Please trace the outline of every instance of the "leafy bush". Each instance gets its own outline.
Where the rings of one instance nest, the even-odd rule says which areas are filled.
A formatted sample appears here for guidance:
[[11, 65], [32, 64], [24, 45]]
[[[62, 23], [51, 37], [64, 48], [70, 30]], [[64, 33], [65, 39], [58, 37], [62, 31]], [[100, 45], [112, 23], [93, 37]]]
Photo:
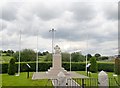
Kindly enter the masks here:
[[9, 63], [8, 70], [8, 74], [11, 75], [15, 75], [16, 69], [15, 63], [15, 59], [13, 58], [12, 58]]
[[90, 70], [91, 72], [96, 73], [98, 70], [97, 61], [96, 63], [96, 59], [97, 58], [93, 57], [90, 59], [91, 67], [90, 65]]

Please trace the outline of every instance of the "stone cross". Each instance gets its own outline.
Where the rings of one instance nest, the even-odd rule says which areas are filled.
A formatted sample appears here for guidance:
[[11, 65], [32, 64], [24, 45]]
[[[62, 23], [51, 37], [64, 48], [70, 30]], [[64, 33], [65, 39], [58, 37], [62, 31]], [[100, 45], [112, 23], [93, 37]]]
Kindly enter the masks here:
[[104, 88], [102, 87], [107, 88], [109, 87], [108, 80], [108, 76], [106, 72], [102, 71], [98, 74], [98, 77], [99, 87]]
[[60, 54], [61, 52], [60, 48], [57, 44], [54, 48], [55, 50], [55, 54]]

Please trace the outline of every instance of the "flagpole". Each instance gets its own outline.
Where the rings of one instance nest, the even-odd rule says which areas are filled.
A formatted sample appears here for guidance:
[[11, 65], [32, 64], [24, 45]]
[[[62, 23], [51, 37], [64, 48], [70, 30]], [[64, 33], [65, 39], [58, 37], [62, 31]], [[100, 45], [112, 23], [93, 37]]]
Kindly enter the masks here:
[[48, 31], [51, 32], [52, 32], [52, 55], [54, 52], [53, 50], [54, 46], [55, 34], [56, 29], [55, 31], [55, 29], [52, 29]]
[[71, 71], [71, 51], [70, 53], [70, 73]]
[[19, 40], [19, 52], [18, 65], [18, 74], [15, 76], [20, 76], [20, 63], [21, 51], [21, 30], [20, 28]]
[[[70, 73], [71, 71], [71, 51], [70, 53]], [[70, 39], [70, 50], [71, 48], [71, 41]], [[71, 33], [69, 34], [71, 40], [71, 38]]]
[[87, 37], [86, 46], [86, 73], [87, 71], [87, 62], [88, 54], [87, 56], [88, 52], [88, 35], [87, 33]]
[[38, 31], [37, 33], [37, 45], [36, 56], [36, 72], [38, 72]]

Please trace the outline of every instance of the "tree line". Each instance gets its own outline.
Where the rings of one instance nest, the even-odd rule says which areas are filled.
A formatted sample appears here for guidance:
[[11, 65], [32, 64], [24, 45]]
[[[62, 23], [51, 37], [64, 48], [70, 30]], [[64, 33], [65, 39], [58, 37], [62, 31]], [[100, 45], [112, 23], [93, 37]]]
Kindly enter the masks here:
[[[106, 56], [102, 56], [98, 53], [96, 53], [96, 54], [92, 56], [91, 54], [84, 55], [80, 52], [74, 52], [70, 54], [71, 53], [65, 52], [60, 53], [62, 54], [62, 61], [69, 62], [70, 60], [70, 55], [71, 57], [71, 61], [74, 62], [82, 62], [86, 60], [86, 56], [87, 58], [87, 60], [90, 61], [90, 58], [95, 57], [96, 57], [97, 62], [98, 61], [103, 60], [108, 60], [108, 57]], [[37, 57], [36, 53], [37, 54], [34, 50], [30, 49], [24, 49], [20, 51], [21, 53], [20, 52], [21, 56], [21, 61], [25, 62], [30, 61], [36, 61], [36, 55]], [[8, 50], [4, 51], [1, 50], [2, 53], [6, 53], [6, 56], [13, 56], [14, 57], [16, 61], [18, 61], [19, 55], [19, 51], [16, 51], [16, 52], [12, 50]], [[41, 52], [39, 50], [38, 55], [39, 56], [45, 56], [43, 57], [44, 61], [52, 61], [52, 54], [48, 52], [50, 51]]]

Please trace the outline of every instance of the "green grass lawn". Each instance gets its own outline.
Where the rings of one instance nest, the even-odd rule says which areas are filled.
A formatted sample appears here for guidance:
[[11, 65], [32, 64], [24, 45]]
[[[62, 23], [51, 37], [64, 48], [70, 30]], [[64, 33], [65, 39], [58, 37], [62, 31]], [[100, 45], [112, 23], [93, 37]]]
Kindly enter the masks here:
[[[50, 80], [49, 83], [47, 79], [41, 80], [32, 80], [32, 78], [33, 72], [30, 72], [30, 78], [27, 78], [27, 73], [25, 72], [23, 72], [19, 75], [21, 76], [10, 76], [7, 74], [2, 74], [2, 86], [46, 86], [48, 83], [48, 86], [52, 86], [52, 84]], [[0, 73], [0, 75], [1, 75], [1, 74]]]
[[[99, 72], [97, 73], [90, 73], [90, 77], [93, 78], [98, 78], [98, 76]], [[87, 73], [84, 71], [76, 71], [77, 73], [82, 74], [86, 76], [87, 76]], [[109, 78], [113, 78], [113, 74], [115, 73], [111, 72], [107, 72]]]
[[[32, 78], [33, 72], [30, 72], [30, 76], [31, 77], [27, 78], [27, 72], [23, 72], [19, 75], [21, 76], [11, 76], [7, 74], [0, 74], [0, 78], [2, 75], [2, 86], [47, 86], [45, 85], [50, 86], [52, 86], [52, 82], [50, 81], [47, 80], [49, 79], [39, 80], [32, 80]], [[84, 84], [85, 82], [86, 86], [94, 86], [98, 85], [97, 81], [98, 75], [98, 73], [91, 73], [91, 77], [90, 78], [92, 79], [84, 79]], [[112, 80], [108, 83], [110, 83], [110, 86], [116, 86], [115, 80], [113, 78], [113, 74], [112, 72], [107, 72], [109, 78], [112, 78]], [[82, 85], [82, 80], [80, 79], [75, 79], [75, 81], [81, 85]], [[85, 71], [77, 71], [77, 73], [85, 75], [87, 75]]]

